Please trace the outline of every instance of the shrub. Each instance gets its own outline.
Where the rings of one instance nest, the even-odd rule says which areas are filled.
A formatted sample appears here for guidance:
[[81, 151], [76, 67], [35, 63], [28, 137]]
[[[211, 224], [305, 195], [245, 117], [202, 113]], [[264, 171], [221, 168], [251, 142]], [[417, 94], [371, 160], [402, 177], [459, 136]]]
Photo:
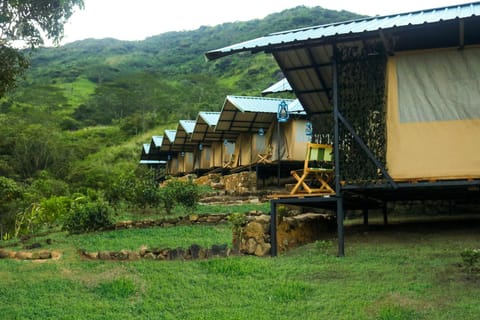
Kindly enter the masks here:
[[73, 203], [71, 209], [64, 222], [63, 226], [63, 230], [65, 230], [72, 234], [86, 232], [108, 229], [112, 227], [113, 223], [111, 216], [113, 212], [112, 208], [106, 203], [100, 200], [93, 201], [91, 200], [80, 199]]
[[180, 205], [192, 213], [195, 209], [201, 196], [201, 192], [199, 187], [191, 181], [184, 181], [176, 179], [170, 179], [160, 190], [160, 198], [168, 214], [174, 206], [176, 204]]

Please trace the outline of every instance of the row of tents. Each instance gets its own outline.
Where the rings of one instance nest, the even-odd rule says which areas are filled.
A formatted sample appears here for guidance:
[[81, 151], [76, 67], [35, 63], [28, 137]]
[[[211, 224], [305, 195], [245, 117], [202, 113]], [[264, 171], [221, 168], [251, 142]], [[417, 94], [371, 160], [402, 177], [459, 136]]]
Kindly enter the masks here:
[[[208, 172], [228, 170], [239, 171], [250, 169], [257, 164], [274, 165], [280, 162], [303, 163], [307, 144], [311, 139], [311, 127], [303, 107], [297, 99], [282, 99], [278, 98], [228, 95], [225, 100], [220, 112], [203, 111], [199, 112], [195, 120], [179, 120], [176, 129], [169, 129], [164, 131], [163, 135], [153, 136], [150, 142], [143, 144], [140, 160], [140, 164], [144, 164], [152, 167], [163, 167], [168, 175], [183, 175], [191, 173], [203, 174]], [[271, 92], [286, 91], [289, 87], [288, 82], [282, 80], [263, 92]], [[288, 111], [288, 119], [278, 119], [279, 105], [285, 105]]]

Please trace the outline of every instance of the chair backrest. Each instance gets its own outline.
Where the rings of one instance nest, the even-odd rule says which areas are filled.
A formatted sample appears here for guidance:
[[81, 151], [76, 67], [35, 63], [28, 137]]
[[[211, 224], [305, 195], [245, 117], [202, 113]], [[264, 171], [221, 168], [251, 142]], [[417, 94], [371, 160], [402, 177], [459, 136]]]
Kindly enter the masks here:
[[331, 168], [333, 149], [332, 145], [311, 143], [307, 143], [307, 152], [305, 160], [304, 168], [305, 170], [310, 169], [314, 170], [315, 169]]

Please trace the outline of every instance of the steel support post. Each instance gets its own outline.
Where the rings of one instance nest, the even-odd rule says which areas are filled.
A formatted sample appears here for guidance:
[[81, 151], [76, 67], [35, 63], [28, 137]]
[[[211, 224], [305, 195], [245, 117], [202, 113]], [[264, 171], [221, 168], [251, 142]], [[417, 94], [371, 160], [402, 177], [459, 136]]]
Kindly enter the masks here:
[[337, 201], [336, 211], [337, 217], [338, 248], [338, 257], [344, 257], [344, 219], [343, 196], [340, 181], [340, 157], [339, 148], [340, 144], [339, 137], [339, 111], [338, 88], [338, 75], [336, 55], [336, 49], [334, 45], [333, 51], [332, 66], [333, 92], [334, 137], [334, 154], [335, 176], [335, 189]]
[[277, 256], [277, 219], [276, 204], [275, 200], [270, 200], [270, 234], [271, 252], [271, 256], [273, 257]]

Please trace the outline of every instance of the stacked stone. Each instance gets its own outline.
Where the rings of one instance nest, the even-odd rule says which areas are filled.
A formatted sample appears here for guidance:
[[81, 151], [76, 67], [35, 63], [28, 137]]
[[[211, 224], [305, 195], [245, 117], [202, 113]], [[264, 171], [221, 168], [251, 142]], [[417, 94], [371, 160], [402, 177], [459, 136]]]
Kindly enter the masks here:
[[0, 259], [7, 259], [5, 258], [24, 260], [43, 260], [50, 259], [53, 257], [52, 252], [44, 250], [40, 251], [31, 252], [23, 251], [8, 251], [1, 249], [0, 250]]
[[[330, 215], [313, 213], [306, 213], [285, 217], [279, 217], [279, 222], [277, 228], [277, 239], [278, 251], [280, 252], [325, 238], [331, 237], [336, 227], [334, 216]], [[270, 230], [270, 216], [262, 214], [258, 215], [251, 213], [247, 217], [247, 222], [242, 226], [239, 234], [234, 234], [233, 244], [239, 244], [239, 253], [244, 254], [253, 255], [261, 257], [270, 254], [271, 249]]]
[[243, 229], [240, 235], [241, 238], [240, 243], [240, 253], [259, 256], [260, 257], [270, 254], [271, 245], [270, 242], [270, 216], [266, 215], [260, 215], [258, 216], [249, 216], [249, 221]]
[[223, 177], [225, 185], [225, 189], [227, 193], [236, 194], [244, 194], [256, 190], [257, 183], [256, 176], [256, 172], [250, 172], [246, 171], [240, 173], [228, 175]]
[[201, 215], [193, 215], [175, 218], [165, 219], [152, 220], [130, 221], [120, 221], [115, 224], [115, 229], [118, 230], [123, 229], [138, 228], [161, 227], [171, 227], [183, 225], [202, 224], [208, 225], [224, 223], [228, 222], [227, 217], [229, 216], [226, 214], [205, 214]]
[[214, 258], [223, 257], [227, 257], [231, 255], [231, 251], [226, 244], [220, 245], [212, 245], [211, 248], [203, 248], [197, 244], [193, 244], [188, 249], [180, 248], [154, 248], [150, 249], [146, 247], [142, 247], [138, 252], [136, 251], [123, 250], [119, 251], [111, 251], [87, 252], [83, 250], [80, 251], [81, 256], [88, 259], [97, 260], [129, 261], [133, 261], [142, 259], [149, 260], [159, 260], [163, 261], [172, 260], [192, 260]]

